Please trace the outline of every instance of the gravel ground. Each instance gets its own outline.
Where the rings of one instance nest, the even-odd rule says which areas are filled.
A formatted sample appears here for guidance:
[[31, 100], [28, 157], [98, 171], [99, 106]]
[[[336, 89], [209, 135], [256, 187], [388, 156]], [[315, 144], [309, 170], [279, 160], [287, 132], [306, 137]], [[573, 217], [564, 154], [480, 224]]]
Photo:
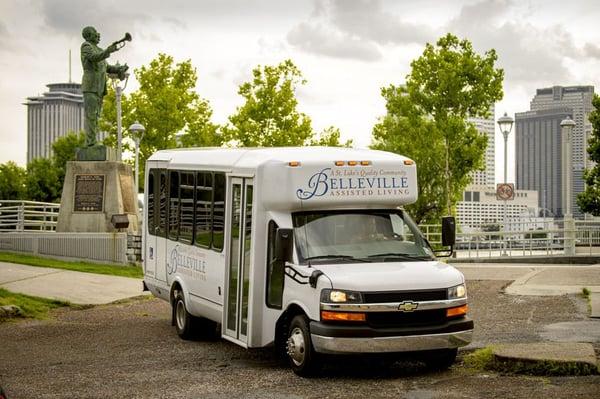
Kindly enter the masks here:
[[[54, 311], [52, 320], [0, 324], [0, 383], [10, 398], [228, 398], [366, 398], [386, 397], [416, 399], [441, 398], [600, 398], [600, 376], [550, 378], [502, 375], [468, 370], [460, 360], [447, 372], [430, 372], [414, 364], [402, 363], [386, 368], [358, 359], [330, 363], [319, 378], [305, 379], [296, 376], [288, 369], [279, 365], [269, 350], [245, 350], [223, 340], [188, 342], [179, 339], [170, 325], [170, 309], [165, 302], [155, 299], [141, 299], [123, 303], [78, 310], [62, 309]], [[509, 282], [487, 281], [471, 281], [469, 285], [471, 313], [476, 322], [474, 348], [496, 342], [529, 342], [542, 340], [539, 335], [544, 325], [557, 322], [585, 320], [586, 302], [576, 297], [515, 297], [502, 294], [501, 289]]]

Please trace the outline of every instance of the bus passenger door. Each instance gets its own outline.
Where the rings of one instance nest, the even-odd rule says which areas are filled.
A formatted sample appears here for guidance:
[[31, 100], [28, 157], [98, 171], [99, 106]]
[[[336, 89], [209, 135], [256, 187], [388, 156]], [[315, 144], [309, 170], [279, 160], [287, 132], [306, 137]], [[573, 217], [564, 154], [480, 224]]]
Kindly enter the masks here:
[[145, 252], [144, 256], [145, 274], [161, 281], [166, 281], [166, 219], [167, 191], [168, 187], [167, 183], [166, 162], [148, 162], [147, 167], [150, 169], [148, 177], [146, 199], [144, 214], [146, 215], [144, 222], [144, 227], [146, 230]]
[[223, 321], [225, 336], [246, 345], [249, 327], [249, 316], [252, 309], [249, 309], [250, 275], [252, 260], [251, 252], [252, 236], [252, 218], [253, 184], [252, 178], [232, 178], [230, 182], [229, 197], [229, 232], [227, 274], [224, 320]]

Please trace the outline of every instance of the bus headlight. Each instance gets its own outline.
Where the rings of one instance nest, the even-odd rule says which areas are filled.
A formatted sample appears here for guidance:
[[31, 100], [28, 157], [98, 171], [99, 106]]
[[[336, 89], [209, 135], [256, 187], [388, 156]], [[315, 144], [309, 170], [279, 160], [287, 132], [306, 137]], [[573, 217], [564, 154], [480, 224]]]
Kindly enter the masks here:
[[321, 302], [326, 303], [362, 303], [362, 295], [358, 292], [341, 290], [325, 289], [321, 291]]
[[458, 299], [466, 297], [466, 287], [463, 283], [459, 285], [455, 286], [448, 289], [448, 299]]

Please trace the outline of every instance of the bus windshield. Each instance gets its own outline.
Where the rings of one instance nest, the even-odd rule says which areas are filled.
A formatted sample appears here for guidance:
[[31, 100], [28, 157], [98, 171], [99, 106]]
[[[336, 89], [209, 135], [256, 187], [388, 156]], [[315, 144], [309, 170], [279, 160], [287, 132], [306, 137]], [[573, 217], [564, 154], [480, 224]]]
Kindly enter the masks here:
[[429, 245], [407, 213], [402, 210], [391, 210], [329, 211], [299, 212], [293, 214], [294, 235], [299, 259], [301, 264], [314, 263], [330, 263], [381, 262], [433, 260], [433, 253]]

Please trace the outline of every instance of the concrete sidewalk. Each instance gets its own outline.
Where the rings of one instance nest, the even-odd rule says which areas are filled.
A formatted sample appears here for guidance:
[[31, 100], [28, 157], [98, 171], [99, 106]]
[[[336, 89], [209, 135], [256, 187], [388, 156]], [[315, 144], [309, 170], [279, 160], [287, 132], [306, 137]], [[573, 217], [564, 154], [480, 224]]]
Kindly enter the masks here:
[[488, 264], [456, 264], [452, 265], [462, 272], [467, 280], [510, 280], [514, 282], [505, 289], [506, 294], [517, 295], [529, 295], [548, 296], [568, 294], [581, 294], [585, 287], [591, 292], [590, 301], [591, 317], [600, 318], [600, 265], [554, 265], [510, 264]]
[[13, 292], [36, 296], [63, 300], [76, 304], [104, 304], [144, 294], [141, 279], [80, 272], [30, 266], [0, 262], [0, 287]]

